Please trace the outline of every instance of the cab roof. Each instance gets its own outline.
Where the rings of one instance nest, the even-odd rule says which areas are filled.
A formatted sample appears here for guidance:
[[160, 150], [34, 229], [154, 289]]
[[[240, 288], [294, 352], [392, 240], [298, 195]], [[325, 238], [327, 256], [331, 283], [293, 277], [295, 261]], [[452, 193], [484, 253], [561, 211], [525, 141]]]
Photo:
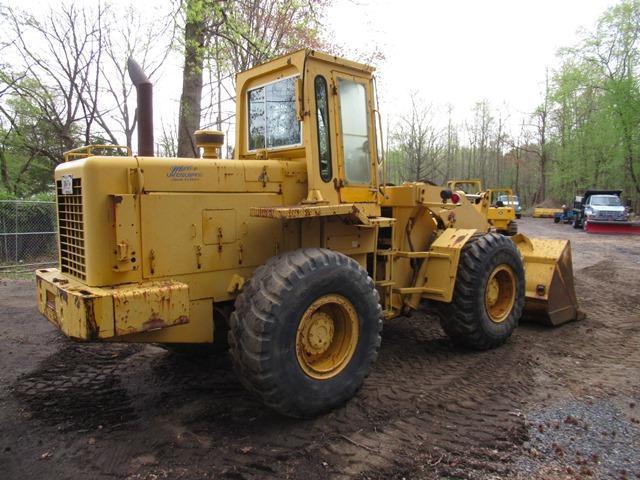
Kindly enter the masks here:
[[280, 60], [288, 58], [290, 59], [288, 63], [293, 63], [299, 59], [303, 59], [306, 57], [310, 57], [330, 63], [332, 63], [353, 69], [360, 70], [364, 72], [373, 73], [376, 68], [370, 65], [350, 60], [309, 48], [302, 48], [273, 58], [267, 61], [257, 65], [238, 74], [239, 75], [246, 73], [249, 74], [257, 70], [262, 70], [264, 66], [273, 62], [276, 63]]

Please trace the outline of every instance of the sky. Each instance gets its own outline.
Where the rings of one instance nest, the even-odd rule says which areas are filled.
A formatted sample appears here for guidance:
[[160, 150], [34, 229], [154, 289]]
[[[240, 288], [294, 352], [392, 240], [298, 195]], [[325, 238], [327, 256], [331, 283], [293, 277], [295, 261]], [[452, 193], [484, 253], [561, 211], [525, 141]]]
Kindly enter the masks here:
[[[605, 10], [618, 2], [612, 0], [334, 0], [325, 18], [325, 34], [332, 42], [352, 51], [370, 52], [377, 47], [384, 59], [376, 61], [379, 94], [384, 121], [392, 127], [399, 117], [409, 109], [411, 92], [415, 92], [421, 102], [432, 107], [444, 126], [447, 106], [453, 107], [454, 122], [461, 123], [471, 118], [473, 106], [477, 101], [488, 100], [492, 108], [510, 112], [506, 122], [512, 133], [516, 133], [523, 118], [527, 118], [541, 101], [546, 72], [559, 64], [556, 54], [559, 48], [577, 43], [577, 32], [582, 26], [590, 30]], [[154, 82], [156, 136], [160, 135], [162, 123], [169, 128], [176, 124], [181, 84], [182, 59], [177, 49], [171, 56]], [[3, 0], [33, 13], [41, 12], [44, 5], [55, 5], [59, 0]], [[165, 9], [168, 0], [135, 0], [138, 10], [152, 12]], [[110, 0], [112, 4], [126, 5], [132, 0]], [[94, 0], [75, 0], [75, 4], [93, 4]]]
[[541, 101], [546, 71], [558, 65], [556, 53], [559, 48], [574, 45], [578, 38], [576, 33], [582, 26], [591, 30], [604, 11], [618, 2], [610, 0], [422, 0], [387, 1], [381, 0], [338, 0], [328, 13], [328, 23], [332, 29], [335, 42], [366, 51], [374, 44], [379, 45], [384, 57], [377, 65], [382, 110], [393, 119], [409, 108], [410, 92], [414, 92], [427, 104], [431, 104], [444, 115], [447, 103], [453, 107], [455, 117], [461, 122], [470, 115], [475, 102], [485, 99], [495, 108], [511, 111], [510, 123], [517, 126]]

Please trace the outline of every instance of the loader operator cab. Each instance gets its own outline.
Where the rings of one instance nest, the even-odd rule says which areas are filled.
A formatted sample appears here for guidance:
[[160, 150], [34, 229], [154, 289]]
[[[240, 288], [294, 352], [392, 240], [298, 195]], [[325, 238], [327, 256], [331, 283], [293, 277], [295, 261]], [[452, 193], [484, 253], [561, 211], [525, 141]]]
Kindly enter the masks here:
[[341, 59], [310, 50], [301, 50], [239, 74], [237, 78], [238, 104], [238, 118], [236, 134], [236, 159], [284, 159], [307, 160], [308, 194], [303, 203], [312, 204], [362, 202], [376, 202], [378, 185], [376, 135], [373, 94], [373, 69], [365, 65]]

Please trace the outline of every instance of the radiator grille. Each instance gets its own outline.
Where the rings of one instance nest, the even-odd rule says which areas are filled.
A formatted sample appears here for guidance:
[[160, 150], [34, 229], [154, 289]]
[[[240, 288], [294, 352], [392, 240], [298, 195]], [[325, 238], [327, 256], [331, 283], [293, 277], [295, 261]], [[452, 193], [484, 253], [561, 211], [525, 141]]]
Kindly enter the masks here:
[[77, 178], [72, 180], [73, 190], [72, 194], [63, 195], [61, 181], [57, 181], [57, 193], [59, 228], [60, 263], [62, 272], [72, 275], [82, 280], [86, 280], [86, 271], [83, 214], [81, 179]]

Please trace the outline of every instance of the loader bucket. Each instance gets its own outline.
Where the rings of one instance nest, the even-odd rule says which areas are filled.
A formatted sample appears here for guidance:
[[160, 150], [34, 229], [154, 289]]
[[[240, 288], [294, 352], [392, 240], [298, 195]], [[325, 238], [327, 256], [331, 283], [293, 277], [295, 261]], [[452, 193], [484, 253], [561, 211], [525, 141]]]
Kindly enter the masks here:
[[575, 293], [570, 244], [568, 240], [544, 239], [532, 239], [520, 233], [512, 237], [523, 258], [525, 270], [525, 306], [523, 318], [527, 319], [549, 326], [557, 326], [570, 321], [584, 319], [584, 314], [578, 309], [577, 298]]

